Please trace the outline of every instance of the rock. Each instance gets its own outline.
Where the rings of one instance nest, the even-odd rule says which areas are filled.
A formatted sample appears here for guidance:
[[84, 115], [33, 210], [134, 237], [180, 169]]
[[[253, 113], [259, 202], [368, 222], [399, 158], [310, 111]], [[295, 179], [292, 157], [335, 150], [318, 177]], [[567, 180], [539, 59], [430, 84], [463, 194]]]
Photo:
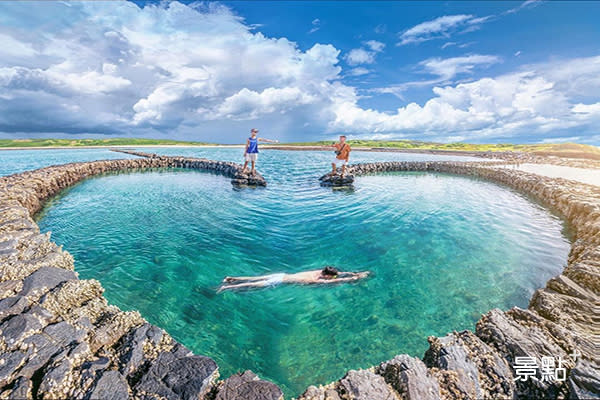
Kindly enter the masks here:
[[351, 186], [354, 181], [354, 175], [350, 174], [347, 174], [343, 176], [337, 174], [335, 175], [326, 174], [319, 178], [321, 185], [324, 186], [342, 187]]
[[407, 355], [400, 355], [387, 362], [383, 363], [377, 368], [376, 372], [384, 377], [385, 381], [393, 387], [400, 395], [403, 399], [410, 400], [441, 400], [439, 382], [432, 376], [423, 362], [417, 358], [414, 358]]
[[89, 399], [118, 400], [124, 400], [129, 399], [130, 396], [127, 382], [124, 376], [117, 371], [105, 371], [102, 375], [89, 395]]
[[78, 278], [74, 271], [67, 270], [60, 268], [53, 267], [47, 266], [49, 267], [43, 267], [32, 273], [31, 275], [24, 279], [22, 291], [20, 293], [21, 296], [32, 297], [38, 295], [38, 296], [57, 286], [61, 283], [70, 280], [74, 280]]
[[400, 400], [399, 396], [387, 385], [383, 377], [367, 370], [350, 370], [345, 377], [340, 380], [338, 391], [342, 398], [353, 400], [371, 400], [375, 399], [382, 400]]
[[30, 314], [19, 314], [2, 323], [0, 326], [0, 343], [4, 341], [9, 349], [14, 349], [24, 339], [35, 332], [41, 330], [42, 326], [37, 318], [36, 318]]
[[142, 364], [148, 360], [144, 348], [148, 342], [157, 347], [163, 337], [164, 331], [159, 328], [146, 323], [141, 326], [133, 330], [124, 340], [124, 345], [122, 346], [120, 359], [121, 365], [120, 372], [126, 376], [129, 376], [134, 374]]
[[[145, 158], [97, 161], [54, 166], [0, 178], [0, 389], [2, 398], [59, 397], [85, 398], [93, 396], [195, 398], [211, 395], [224, 397], [275, 396], [281, 391], [273, 384], [259, 380], [251, 372], [235, 375], [219, 385], [212, 385], [218, 374], [216, 363], [206, 357], [194, 356], [160, 329], [147, 323], [135, 312], [126, 313], [108, 304], [102, 296], [102, 288], [98, 281], [80, 281], [74, 272], [73, 257], [51, 241], [48, 234], [41, 234], [32, 216], [48, 198], [87, 177], [113, 171], [165, 167], [204, 169], [229, 177], [235, 186], [265, 186], [264, 177], [243, 175], [239, 164], [186, 157], [170, 157], [138, 152], [129, 152]], [[428, 369], [416, 358], [399, 356], [370, 371], [350, 371], [342, 380], [323, 387], [310, 387], [303, 396], [305, 400], [379, 399], [412, 398], [435, 398], [437, 382], [440, 397], [451, 398], [473, 396], [485, 398], [599, 398], [596, 335], [597, 318], [594, 312], [600, 292], [600, 195], [597, 187], [496, 167], [498, 163], [432, 162], [402, 161], [351, 165], [347, 167], [348, 180], [329, 179], [330, 183], [351, 186], [350, 177], [378, 172], [418, 171], [460, 174], [489, 180], [532, 196], [563, 215], [575, 234], [567, 268], [534, 295], [527, 310], [517, 308], [504, 312], [492, 310], [477, 323], [477, 337], [464, 331], [433, 340], [425, 359]], [[534, 356], [538, 364], [542, 355], [566, 359], [567, 383], [513, 382], [511, 366], [517, 356]], [[575, 349], [583, 354], [576, 366], [568, 356]], [[523, 161], [522, 155], [508, 154], [502, 158]]]
[[590, 362], [585, 360], [580, 360], [571, 371], [568, 379], [569, 399], [575, 399], [579, 400], [590, 399], [600, 399], [600, 374], [598, 365], [594, 365]]
[[5, 352], [0, 355], [0, 388], [5, 386], [12, 381], [14, 374], [23, 364], [27, 358], [27, 354], [20, 351], [8, 352], [10, 353]]
[[233, 375], [224, 381], [214, 400], [283, 400], [283, 394], [280, 388], [272, 383], [265, 381], [259, 379], [257, 375], [248, 370], [246, 372]]
[[138, 396], [157, 396], [169, 399], [198, 399], [205, 395], [210, 389], [213, 382], [216, 378], [218, 373], [218, 369], [216, 364], [211, 358], [200, 356], [190, 356], [178, 358], [170, 352], [166, 352], [160, 354], [146, 373], [135, 387], [135, 390]]
[[23, 399], [32, 399], [32, 388], [33, 386], [32, 381], [24, 377], [21, 377], [16, 379], [13, 386], [10, 390], [10, 392], [5, 395], [2, 392], [1, 398], [20, 400]]
[[[482, 398], [499, 398], [512, 399], [514, 395], [513, 375], [510, 367], [506, 361], [494, 350], [469, 331], [458, 332], [453, 333], [441, 338], [429, 337], [430, 346], [425, 355], [425, 361], [430, 368], [437, 368], [441, 370], [449, 371], [453, 374], [452, 384], [442, 388], [442, 392], [448, 393], [455, 397]], [[442, 374], [442, 380], [448, 382], [448, 374]]]
[[25, 308], [29, 306], [29, 301], [25, 297], [21, 296], [13, 296], [15, 297], [10, 297], [0, 300], [0, 320], [3, 320], [9, 316], [19, 314], [23, 312]]
[[[535, 357], [537, 365], [541, 365], [541, 358], [550, 356], [568, 359], [565, 350], [558, 346], [550, 336], [541, 328], [533, 326], [525, 326], [518, 322], [507, 313], [494, 309], [483, 316], [477, 324], [476, 332], [478, 337], [496, 349], [507, 361], [511, 365], [515, 365], [516, 357]], [[516, 396], [531, 397], [557, 396], [562, 390], [563, 382], [556, 381], [542, 382], [540, 370], [536, 369], [536, 379], [516, 380]], [[536, 317], [532, 312], [527, 310], [518, 310], [530, 314], [532, 319]]]
[[42, 332], [47, 335], [57, 344], [61, 346], [65, 346], [70, 343], [75, 342], [81, 342], [86, 335], [85, 331], [76, 329], [73, 325], [65, 321], [64, 321], [48, 326]]
[[22, 288], [22, 280], [7, 280], [0, 283], [0, 300], [10, 296], [16, 295]]

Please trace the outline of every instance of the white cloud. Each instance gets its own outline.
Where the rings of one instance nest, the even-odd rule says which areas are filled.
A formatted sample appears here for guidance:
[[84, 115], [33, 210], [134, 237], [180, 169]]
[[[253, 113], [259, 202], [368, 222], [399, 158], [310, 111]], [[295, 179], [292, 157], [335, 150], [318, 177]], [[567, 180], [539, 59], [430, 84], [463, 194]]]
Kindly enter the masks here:
[[381, 42], [374, 40], [370, 40], [363, 43], [374, 52], [382, 52], [385, 47], [385, 44]]
[[277, 112], [282, 113], [293, 109], [301, 105], [311, 104], [317, 100], [317, 98], [302, 91], [301, 89], [292, 87], [284, 88], [268, 88], [260, 92], [252, 91], [245, 88], [241, 90], [237, 93], [225, 99], [223, 103], [217, 108], [217, 113], [206, 116], [211, 119], [219, 119], [230, 118], [244, 120], [256, 119], [266, 114]]
[[536, 7], [542, 3], [542, 0], [526, 0], [518, 6], [508, 10], [502, 14], [511, 14], [516, 13], [526, 8], [532, 8]]
[[475, 67], [484, 66], [482, 67], [488, 66], [501, 61], [499, 57], [491, 55], [484, 55], [474, 54], [472, 55], [449, 58], [444, 59], [440, 58], [430, 58], [419, 63], [425, 71], [431, 74], [439, 76], [441, 80], [447, 80], [451, 79], [457, 75], [463, 73], [471, 73]]
[[457, 15], [450, 15], [442, 16], [432, 20], [421, 23], [406, 30], [400, 36], [400, 42], [396, 45], [406, 45], [412, 43], [418, 43], [435, 39], [443, 38], [447, 38], [459, 29], [463, 29], [463, 32], [477, 29], [483, 23], [487, 21], [491, 17], [476, 17], [472, 15], [461, 14]]
[[353, 49], [345, 55], [345, 59], [350, 66], [354, 66], [362, 64], [374, 64], [377, 53], [382, 52], [385, 47], [384, 43], [374, 40], [364, 41], [363, 44], [370, 49], [368, 50], [362, 47]]
[[367, 69], [362, 67], [357, 67], [350, 70], [347, 75], [352, 76], [361, 76], [370, 73], [370, 70]]
[[312, 27], [309, 31], [308, 33], [310, 34], [315, 32], [319, 30], [321, 27], [321, 23], [320, 19], [316, 18], [311, 23]]
[[[340, 102], [337, 106], [335, 119], [330, 126], [332, 130], [356, 132], [370, 132], [378, 134], [397, 134], [399, 138], [407, 136], [445, 140], [458, 136], [468, 140], [484, 140], [491, 138], [508, 138], [521, 135], [540, 140], [547, 135], [570, 131], [576, 129], [579, 136], [583, 138], [593, 136], [600, 126], [600, 103], [586, 104], [572, 102], [571, 98], [600, 90], [600, 80], [591, 80], [586, 92], [575, 90], [581, 82], [600, 75], [600, 57], [585, 58], [528, 66], [526, 70], [447, 87], [437, 87], [433, 89], [435, 96], [421, 105], [414, 103], [398, 108], [395, 113], [385, 113], [374, 110], [365, 110], [350, 102]], [[587, 66], [586, 70], [578, 70], [583, 65]]]
[[457, 44], [457, 42], [448, 42], [444, 43], [441, 47], [441, 49], [444, 49], [451, 46], [456, 46]]
[[349, 65], [353, 66], [361, 64], [371, 64], [375, 62], [375, 53], [366, 50], [362, 48], [355, 48], [350, 51], [345, 57], [345, 58]]
[[[447, 80], [500, 61], [496, 56], [475, 54], [445, 59], [427, 59], [419, 66], [434, 78], [402, 85], [436, 86], [430, 99], [419, 104], [411, 102], [391, 113], [359, 107], [361, 95], [356, 88], [343, 83], [339, 63], [340, 51], [331, 45], [318, 43], [305, 50], [286, 38], [267, 37], [250, 26], [226, 8], [215, 3], [196, 3], [187, 6], [176, 2], [165, 2], [140, 8], [130, 2], [106, 2], [40, 3], [33, 13], [30, 3], [0, 2], [0, 14], [14, 24], [2, 30], [12, 48], [0, 50], [0, 133], [102, 133], [157, 136], [230, 142], [239, 141], [239, 132], [246, 131], [249, 122], [269, 127], [269, 137], [301, 141], [300, 134], [309, 139], [337, 132], [390, 138], [411, 137], [445, 140], [458, 137], [469, 139], [506, 138], [524, 134], [531, 138], [570, 137], [574, 129], [584, 142], [599, 132], [600, 56], [529, 65], [515, 72], [465, 83], [446, 85]], [[362, 43], [361, 52], [346, 55], [349, 64], [355, 62], [355, 67], [345, 71], [345, 76], [360, 76], [370, 71], [366, 68], [384, 48], [383, 43], [371, 40]], [[444, 34], [482, 22], [472, 15], [462, 20], [443, 20], [412, 31], [409, 36], [416, 40]], [[401, 87], [390, 87], [388, 92], [399, 94]]]

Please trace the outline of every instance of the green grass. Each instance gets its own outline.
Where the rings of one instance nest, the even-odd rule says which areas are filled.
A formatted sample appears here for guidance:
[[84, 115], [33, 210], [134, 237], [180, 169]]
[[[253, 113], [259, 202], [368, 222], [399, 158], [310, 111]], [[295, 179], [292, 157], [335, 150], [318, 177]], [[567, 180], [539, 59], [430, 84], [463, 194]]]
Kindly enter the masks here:
[[[391, 141], [365, 140], [349, 140], [348, 142], [351, 146], [375, 148], [384, 148], [425, 150], [470, 151], [484, 152], [489, 151], [495, 152], [502, 151], [551, 153], [587, 153], [600, 155], [600, 148], [593, 146], [573, 143], [547, 144], [511, 144], [507, 143], [493, 144], [474, 144], [458, 142], [459, 143], [439, 143], [407, 140]], [[316, 146], [329, 145], [333, 143], [332, 141], [319, 141], [317, 142], [305, 142], [287, 143], [287, 145], [304, 146]]]
[[0, 148], [23, 147], [73, 147], [96, 146], [128, 146], [151, 145], [210, 145], [210, 143], [186, 141], [134, 138], [112, 138], [110, 139], [17, 139], [13, 140], [9, 139], [0, 139]]

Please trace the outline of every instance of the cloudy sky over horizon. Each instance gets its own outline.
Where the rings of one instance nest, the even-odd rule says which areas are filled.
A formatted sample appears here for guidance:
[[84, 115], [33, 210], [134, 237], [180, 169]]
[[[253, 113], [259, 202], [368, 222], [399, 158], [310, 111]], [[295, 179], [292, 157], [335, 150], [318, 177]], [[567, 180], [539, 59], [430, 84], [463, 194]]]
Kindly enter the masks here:
[[198, 2], [0, 2], [0, 134], [1, 138], [118, 136], [162, 138], [230, 143], [241, 142], [251, 127], [259, 127], [263, 136], [284, 141], [328, 140], [341, 132], [357, 138], [484, 142], [553, 142], [570, 141], [600, 145], [600, 25], [600, 2], [526, 1], [407, 2], [264, 2], [250, 1]]

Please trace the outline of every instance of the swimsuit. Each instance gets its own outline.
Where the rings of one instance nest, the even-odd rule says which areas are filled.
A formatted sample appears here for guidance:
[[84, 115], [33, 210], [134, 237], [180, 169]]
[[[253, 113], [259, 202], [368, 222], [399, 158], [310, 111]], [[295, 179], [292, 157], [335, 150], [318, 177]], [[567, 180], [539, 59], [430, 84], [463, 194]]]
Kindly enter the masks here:
[[268, 285], [276, 285], [282, 283], [285, 275], [285, 273], [277, 273], [275, 274], [267, 275], [265, 281]]

